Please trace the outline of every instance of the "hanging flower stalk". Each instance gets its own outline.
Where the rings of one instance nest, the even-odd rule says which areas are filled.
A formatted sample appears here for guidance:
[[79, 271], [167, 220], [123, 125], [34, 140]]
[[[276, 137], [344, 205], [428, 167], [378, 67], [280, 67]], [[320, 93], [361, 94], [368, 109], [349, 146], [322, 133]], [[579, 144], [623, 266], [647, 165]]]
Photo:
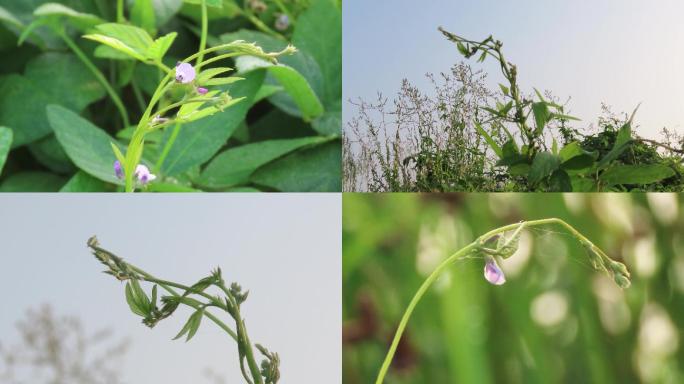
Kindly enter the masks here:
[[[217, 268], [208, 276], [189, 286], [157, 278], [108, 251], [100, 247], [97, 238], [93, 236], [86, 243], [96, 258], [108, 268], [103, 272], [110, 275], [121, 281], [126, 281], [125, 292], [126, 300], [132, 312], [143, 318], [142, 323], [151, 328], [164, 319], [171, 316], [180, 305], [185, 305], [195, 310], [174, 340], [185, 336], [187, 342], [195, 335], [204, 317], [210, 319], [237, 342], [240, 368], [245, 381], [250, 384], [276, 384], [280, 377], [279, 366], [280, 362], [279, 355], [258, 344], [253, 345], [264, 357], [260, 366], [256, 363], [252, 345], [248, 336], [244, 320], [240, 312], [241, 305], [248, 297], [248, 291], [243, 291], [239, 284], [233, 283], [228, 287], [223, 279], [221, 269]], [[209, 311], [211, 307], [227, 313], [236, 322], [234, 330]], [[150, 296], [141, 288], [141, 281], [153, 284]], [[211, 295], [205, 292], [212, 287], [216, 288], [224, 295]], [[158, 286], [169, 294], [158, 299]], [[176, 289], [183, 291], [180, 294]]]
[[[605, 253], [569, 224], [559, 218], [549, 218], [537, 220], [526, 221], [501, 227], [486, 233], [452, 255], [440, 264], [427, 278], [420, 287], [405, 310], [387, 354], [376, 379], [376, 384], [382, 383], [392, 361], [402, 335], [413, 311], [420, 300], [427, 290], [444, 271], [458, 260], [465, 258], [481, 258], [485, 259], [484, 276], [487, 281], [494, 285], [503, 285], [506, 281], [503, 271], [499, 267], [497, 259], [506, 259], [510, 257], [517, 251], [521, 232], [523, 228], [556, 224], [564, 227], [586, 249], [593, 267], [598, 271], [608, 274], [622, 289], [630, 287], [630, 274], [626, 267], [623, 263], [610, 259]], [[514, 231], [508, 238], [506, 232]], [[496, 240], [495, 247], [489, 246]]]

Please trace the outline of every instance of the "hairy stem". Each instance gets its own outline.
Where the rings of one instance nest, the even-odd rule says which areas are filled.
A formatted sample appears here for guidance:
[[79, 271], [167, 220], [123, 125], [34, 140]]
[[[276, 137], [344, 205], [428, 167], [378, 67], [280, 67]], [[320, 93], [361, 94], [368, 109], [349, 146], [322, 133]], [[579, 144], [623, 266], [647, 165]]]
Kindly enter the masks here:
[[158, 172], [160, 171], [166, 158], [179, 134], [182, 124], [179, 122], [177, 122], [174, 127], [170, 137], [165, 144], [161, 154], [155, 166], [155, 171]]
[[125, 22], [124, 11], [124, 1], [122, 0], [117, 0], [117, 23], [123, 23]]
[[121, 116], [124, 127], [128, 127], [130, 124], [127, 110], [116, 92], [111, 86], [105, 77], [81, 49], [77, 45], [63, 30], [59, 32], [60, 37], [64, 40], [67, 45], [77, 56], [91, 72], [102, 86], [103, 86], [117, 108]]
[[207, 32], [208, 26], [208, 18], [207, 11], [206, 0], [202, 0], [201, 5], [201, 30], [200, 43], [199, 50], [200, 54], [197, 58], [196, 65], [199, 66], [203, 60], [204, 55], [204, 51], [206, 47]]

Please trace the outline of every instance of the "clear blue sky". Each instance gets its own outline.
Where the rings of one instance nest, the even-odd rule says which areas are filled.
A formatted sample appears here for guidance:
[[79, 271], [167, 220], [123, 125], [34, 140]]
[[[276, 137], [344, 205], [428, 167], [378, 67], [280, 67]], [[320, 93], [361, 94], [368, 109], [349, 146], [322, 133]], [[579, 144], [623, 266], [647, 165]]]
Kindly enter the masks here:
[[225, 280], [238, 282], [251, 292], [242, 309], [251, 339], [279, 353], [282, 361], [282, 384], [341, 383], [341, 196], [337, 194], [139, 194], [126, 196], [115, 194], [2, 194], [0, 198], [1, 215], [0, 232], [3, 303], [0, 313], [0, 341], [5, 345], [14, 344], [19, 336], [14, 325], [27, 308], [50, 302], [56, 314], [76, 315], [90, 332], [109, 327], [118, 337], [129, 337], [132, 343], [124, 363], [125, 384], [166, 383], [170, 384], [207, 383], [202, 373], [208, 367], [223, 375], [228, 383], [242, 382], [235, 343], [210, 322], [204, 322], [191, 342], [171, 341], [191, 313], [187, 311], [163, 321], [152, 330], [140, 324], [140, 318], [130, 313], [125, 300], [123, 286], [110, 276], [100, 273], [104, 269], [86, 249], [86, 239], [97, 233], [101, 245], [155, 275], [179, 282], [192, 283], [205, 276], [216, 266], [221, 266]]
[[[402, 78], [407, 78], [425, 90], [430, 90], [423, 74], [429, 72], [440, 73], [462, 59], [453, 44], [447, 41], [436, 29], [440, 25], [457, 34], [477, 40], [492, 34], [503, 43], [507, 58], [519, 66], [520, 84], [524, 91], [531, 92], [533, 87], [550, 90], [562, 100], [572, 96], [570, 107], [574, 114], [583, 119], [582, 125], [597, 121], [602, 100], [613, 106], [614, 112], [631, 111], [642, 101], [637, 118], [641, 135], [655, 138], [663, 125], [684, 132], [684, 3], [680, 0], [662, 0], [651, 2], [641, 0], [561, 1], [524, 0], [514, 1], [492, 0], [428, 0], [424, 1], [394, 0], [351, 0], [343, 3], [343, 47], [344, 121], [353, 116], [353, 110], [346, 101], [351, 97], [374, 98], [378, 90], [386, 96], [396, 95]], [[487, 70], [492, 86], [503, 80], [493, 62], [478, 64], [473, 61], [473, 67]]]

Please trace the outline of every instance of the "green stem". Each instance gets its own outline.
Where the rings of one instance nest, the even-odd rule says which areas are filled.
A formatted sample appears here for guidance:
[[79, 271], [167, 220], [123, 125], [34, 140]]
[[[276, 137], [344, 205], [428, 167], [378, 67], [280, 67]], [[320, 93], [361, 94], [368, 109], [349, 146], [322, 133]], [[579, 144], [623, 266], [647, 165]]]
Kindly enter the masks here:
[[242, 338], [242, 346], [252, 377], [254, 380], [254, 384], [263, 384], [263, 379], [258, 365], [254, 357], [252, 345], [247, 333], [246, 327], [243, 320], [240, 314], [238, 307], [236, 313], [237, 314], [236, 323], [238, 330], [238, 336]]
[[125, 22], [124, 11], [124, 1], [122, 0], [117, 0], [117, 23], [123, 23]]
[[[450, 256], [439, 265], [426, 279], [415, 294], [404, 312], [385, 359], [380, 369], [375, 384], [382, 384], [386, 375], [403, 333], [407, 325], [409, 319], [416, 306], [428, 289], [441, 274], [445, 270], [456, 261], [467, 256], [471, 252], [478, 249], [490, 239], [498, 234], [519, 228], [521, 226], [529, 227], [556, 224], [562, 225], [566, 229], [577, 239], [593, 246], [591, 242], [574, 228], [564, 221], [557, 218], [548, 218], [523, 222], [512, 224], [497, 228], [482, 235], [474, 241]], [[608, 257], [603, 254], [602, 257]]]
[[257, 17], [256, 17], [252, 11], [248, 9], [247, 1], [245, 3], [245, 7], [243, 10], [245, 17], [258, 29], [263, 32], [271, 36], [281, 40], [286, 40], [284, 36], [277, 32], [273, 30], [264, 23]]
[[171, 104], [157, 111], [154, 115], [161, 117], [167, 112], [173, 109], [180, 107], [185, 104], [191, 103], [202, 102], [206, 102], [219, 100], [218, 98], [212, 97], [199, 97], [195, 98], [185, 99]]
[[137, 102], [141, 112], [145, 110], [146, 107], [143, 95], [140, 89], [135, 80], [132, 80], [131, 83], [132, 89]]
[[178, 122], [175, 126], [170, 137], [167, 141], [159, 158], [155, 166], [155, 172], [159, 172], [178, 135], [180, 131], [182, 123]]
[[125, 128], [130, 125], [127, 111], [123, 103], [115, 91], [100, 71], [77, 45], [64, 31], [59, 31], [59, 35], [69, 47], [86, 66], [105, 89], [120, 113]]
[[199, 50], [200, 54], [197, 58], [196, 62], [196, 66], [198, 66], [202, 63], [204, 55], [204, 51], [206, 47], [207, 32], [208, 26], [208, 20], [207, 11], [206, 0], [202, 0], [201, 5], [201, 30], [200, 43]]
[[[234, 310], [234, 315], [238, 337], [239, 348], [241, 348], [245, 355], [252, 377], [254, 380], [254, 384], [262, 384], [263, 380], [258, 366], [254, 357], [253, 349], [247, 333], [246, 327], [240, 313], [240, 308], [238, 303], [234, 298], [232, 294], [225, 284], [221, 283], [218, 286], [224, 293], [231, 303]], [[244, 367], [242, 359], [240, 359], [240, 364], [243, 375], [248, 382], [250, 382], [244, 370]]]

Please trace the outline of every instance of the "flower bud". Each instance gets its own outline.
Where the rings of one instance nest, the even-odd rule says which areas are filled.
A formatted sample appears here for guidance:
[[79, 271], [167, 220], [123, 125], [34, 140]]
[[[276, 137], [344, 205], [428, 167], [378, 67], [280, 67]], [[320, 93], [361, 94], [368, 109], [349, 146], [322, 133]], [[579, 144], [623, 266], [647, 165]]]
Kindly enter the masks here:
[[116, 160], [113, 165], [116, 177], [119, 179], [123, 179], [124, 177], [124, 172], [120, 161], [118, 160]]

